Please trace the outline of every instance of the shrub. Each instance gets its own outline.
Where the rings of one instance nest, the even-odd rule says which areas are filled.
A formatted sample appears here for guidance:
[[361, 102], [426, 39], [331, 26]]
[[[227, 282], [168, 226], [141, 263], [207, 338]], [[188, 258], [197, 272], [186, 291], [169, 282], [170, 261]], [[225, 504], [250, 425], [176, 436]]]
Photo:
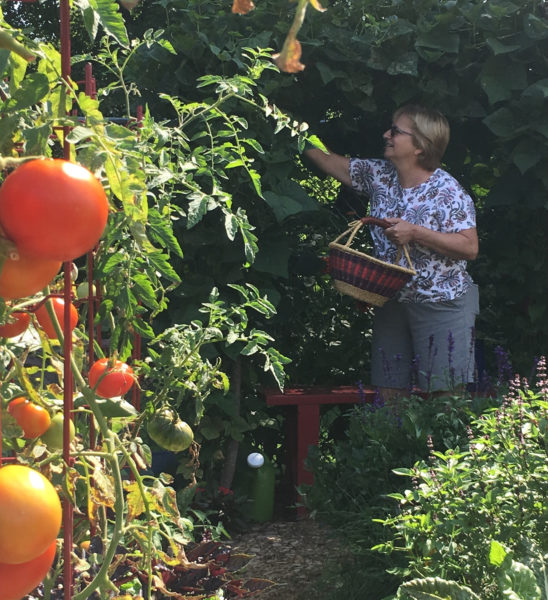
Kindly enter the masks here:
[[349, 550], [349, 560], [341, 563], [341, 571], [333, 574], [332, 598], [363, 598], [366, 592], [368, 599], [383, 598], [388, 591], [395, 591], [401, 580], [400, 575], [387, 574], [385, 570], [394, 565], [396, 558], [371, 551], [371, 547], [385, 539], [387, 532], [380, 522], [392, 516], [398, 508], [396, 500], [387, 495], [395, 490], [404, 491], [406, 482], [392, 471], [403, 465], [411, 466], [417, 461], [428, 457], [428, 440], [439, 448], [447, 449], [467, 441], [467, 428], [473, 415], [481, 410], [481, 405], [478, 400], [456, 395], [424, 400], [417, 397], [402, 399], [396, 411], [379, 403], [356, 407], [346, 415], [344, 439], [334, 440], [328, 434], [317, 448], [311, 448], [308, 462], [315, 475], [314, 487], [303, 490], [307, 505], [312, 514], [333, 526], [345, 541]]
[[[501, 577], [500, 564], [492, 560], [494, 544], [513, 555], [517, 563], [531, 563], [535, 557], [531, 555], [531, 548], [540, 558], [548, 552], [548, 513], [546, 499], [548, 492], [548, 388], [545, 371], [545, 359], [539, 361], [536, 391], [530, 388], [526, 380], [516, 379], [498, 407], [492, 408], [473, 420], [468, 429], [468, 443], [443, 451], [431, 450], [429, 459], [419, 461], [411, 468], [395, 469], [395, 473], [409, 478], [412, 485], [406, 491], [389, 494], [398, 504], [398, 512], [380, 521], [391, 533], [391, 539], [378, 544], [374, 549], [392, 556], [404, 557], [406, 563], [393, 569], [400, 576], [413, 578], [440, 577], [464, 584], [484, 600], [508, 597], [508, 576]], [[543, 578], [537, 570], [540, 587]]]

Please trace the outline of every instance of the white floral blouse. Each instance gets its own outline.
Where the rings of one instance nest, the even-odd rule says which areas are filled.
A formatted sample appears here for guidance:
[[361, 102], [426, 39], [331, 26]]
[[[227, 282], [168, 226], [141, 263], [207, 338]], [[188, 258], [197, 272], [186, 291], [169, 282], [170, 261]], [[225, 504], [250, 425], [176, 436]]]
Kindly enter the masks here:
[[[474, 202], [458, 182], [444, 170], [438, 168], [425, 183], [412, 188], [401, 188], [396, 171], [391, 162], [383, 159], [363, 159], [353, 158], [350, 162], [350, 174], [353, 188], [368, 195], [370, 204], [370, 215], [379, 218], [401, 218], [409, 222], [440, 232], [452, 233], [476, 227]], [[450, 258], [424, 246], [412, 243], [409, 247], [410, 258], [417, 273], [398, 295], [399, 302], [437, 302], [451, 300], [464, 294], [473, 282], [466, 270], [466, 261]], [[397, 249], [387, 238], [380, 227], [371, 226], [371, 232], [376, 258], [392, 263], [396, 261]], [[408, 266], [403, 258], [399, 260], [402, 266]]]

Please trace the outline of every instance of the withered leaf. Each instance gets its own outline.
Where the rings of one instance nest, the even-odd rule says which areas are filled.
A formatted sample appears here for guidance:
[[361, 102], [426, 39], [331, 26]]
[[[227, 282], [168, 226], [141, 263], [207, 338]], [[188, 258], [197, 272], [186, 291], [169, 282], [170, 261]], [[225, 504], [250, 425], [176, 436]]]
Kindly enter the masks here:
[[297, 73], [305, 69], [305, 65], [300, 62], [302, 51], [300, 42], [295, 38], [291, 38], [288, 36], [285, 41], [281, 53], [273, 55], [273, 60], [281, 71], [289, 73]]
[[252, 0], [233, 0], [232, 13], [237, 14], [247, 14], [256, 7], [252, 1]]

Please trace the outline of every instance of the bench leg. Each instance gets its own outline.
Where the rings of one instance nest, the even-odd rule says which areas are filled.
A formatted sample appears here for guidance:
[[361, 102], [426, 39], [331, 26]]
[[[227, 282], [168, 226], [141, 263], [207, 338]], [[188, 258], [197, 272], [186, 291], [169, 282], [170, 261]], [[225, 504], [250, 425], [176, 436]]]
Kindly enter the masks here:
[[[298, 406], [297, 443], [297, 485], [305, 484], [312, 485], [314, 480], [314, 476], [312, 472], [306, 469], [304, 463], [311, 445], [318, 445], [319, 439], [320, 415], [320, 409], [319, 405], [310, 404]], [[298, 515], [302, 516], [306, 515], [306, 510], [304, 506], [300, 506], [297, 510]]]

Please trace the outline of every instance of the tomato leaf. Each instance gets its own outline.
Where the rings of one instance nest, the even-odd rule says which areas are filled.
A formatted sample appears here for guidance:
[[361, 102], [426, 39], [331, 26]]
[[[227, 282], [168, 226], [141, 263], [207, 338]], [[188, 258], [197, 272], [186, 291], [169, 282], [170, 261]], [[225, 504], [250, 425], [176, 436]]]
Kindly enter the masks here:
[[26, 151], [29, 155], [47, 154], [48, 142], [52, 133], [52, 127], [48, 122], [46, 124], [29, 129], [25, 129], [22, 133], [23, 137], [26, 141], [25, 143]]
[[151, 339], [155, 337], [155, 333], [151, 326], [145, 321], [141, 319], [137, 319], [133, 321], [132, 325], [136, 333], [137, 333], [142, 337], [146, 338]]
[[191, 201], [188, 208], [187, 224], [187, 228], [190, 229], [200, 222], [207, 212], [208, 210], [208, 204], [211, 198], [200, 192], [194, 192], [188, 196]]
[[148, 276], [142, 273], [138, 273], [133, 276], [132, 280], [133, 288], [133, 292], [137, 299], [151, 308], [156, 308], [158, 305], [154, 288]]
[[182, 259], [183, 253], [178, 241], [173, 233], [170, 222], [166, 222], [162, 217], [157, 210], [151, 209], [150, 208], [149, 213], [148, 232], [151, 239], [173, 252]]
[[23, 81], [20, 86], [12, 95], [10, 99], [6, 104], [5, 109], [11, 112], [19, 111], [39, 103], [49, 92], [49, 83], [48, 79], [45, 75], [36, 72], [28, 75]]
[[[94, 12], [99, 22], [102, 26], [107, 34], [114, 38], [119, 44], [125, 47], [129, 47], [129, 41], [123, 17], [119, 9], [118, 1], [110, 0], [77, 0], [78, 5], [84, 10], [91, 8]], [[88, 30], [88, 33], [93, 40], [97, 32], [95, 29]], [[90, 23], [89, 16], [87, 25]]]
[[159, 272], [164, 276], [175, 283], [179, 283], [181, 280], [179, 276], [172, 266], [169, 262], [169, 257], [164, 253], [160, 251], [156, 251], [147, 255], [148, 260], [155, 270]]

